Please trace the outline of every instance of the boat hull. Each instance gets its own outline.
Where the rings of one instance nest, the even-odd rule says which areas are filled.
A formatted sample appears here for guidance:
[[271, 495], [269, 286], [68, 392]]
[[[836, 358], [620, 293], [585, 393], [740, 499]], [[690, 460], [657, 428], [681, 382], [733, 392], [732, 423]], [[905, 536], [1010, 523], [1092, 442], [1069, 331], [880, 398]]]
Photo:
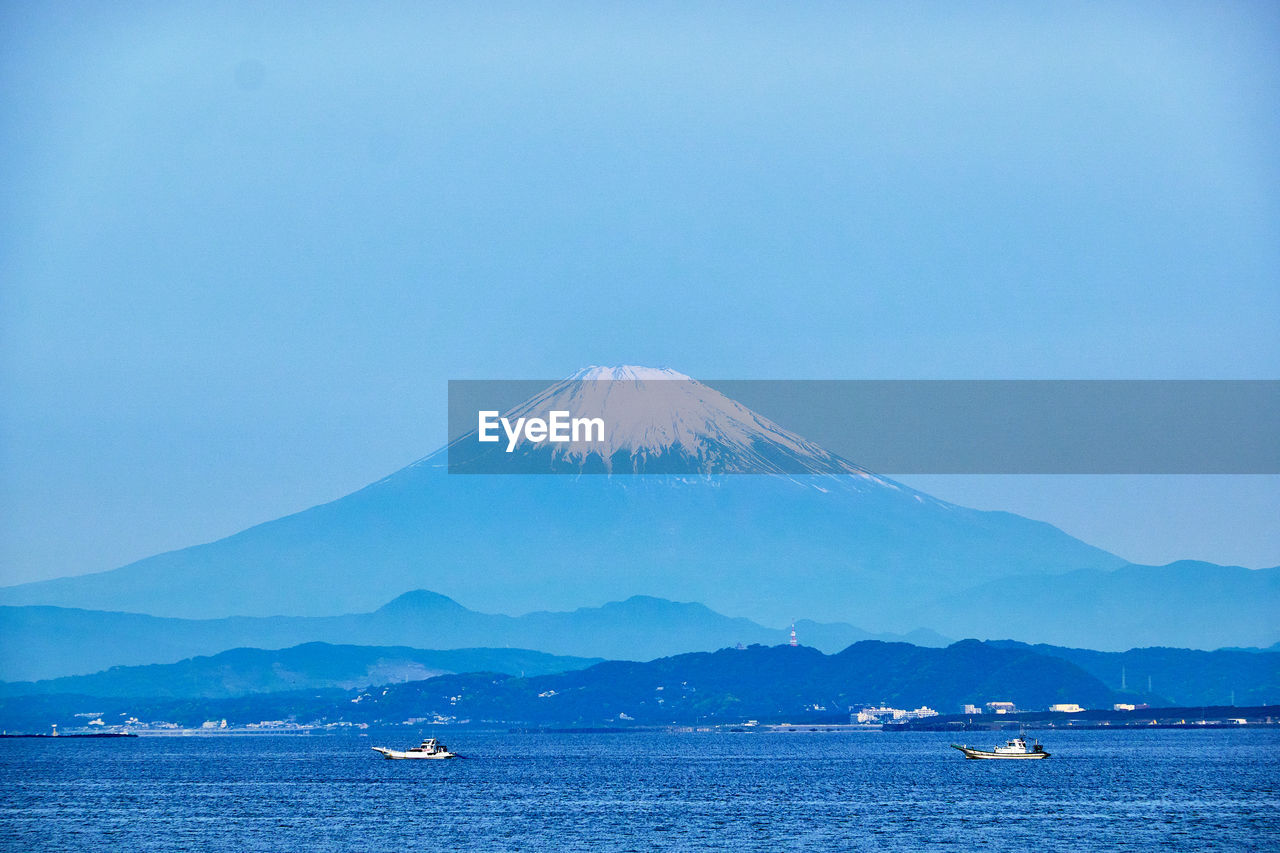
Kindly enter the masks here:
[[991, 751], [975, 749], [952, 743], [952, 747], [962, 752], [966, 759], [1021, 760], [1032, 760], [1049, 758], [1051, 754], [1043, 751], [1032, 751], [1019, 753], [1013, 752], [1005, 752], [999, 753]]
[[433, 753], [401, 751], [378, 747], [372, 747], [373, 750], [381, 754], [385, 759], [392, 760], [399, 760], [403, 759], [414, 760], [442, 760], [456, 758], [455, 754], [448, 752], [441, 752]]

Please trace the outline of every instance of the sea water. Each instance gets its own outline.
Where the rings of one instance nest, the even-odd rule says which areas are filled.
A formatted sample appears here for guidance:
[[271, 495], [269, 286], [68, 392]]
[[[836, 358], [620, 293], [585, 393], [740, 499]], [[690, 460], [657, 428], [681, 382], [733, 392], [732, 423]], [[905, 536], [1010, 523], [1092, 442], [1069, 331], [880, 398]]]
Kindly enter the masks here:
[[[928, 848], [1007, 850], [1280, 850], [1280, 731], [1264, 729], [1060, 731], [1039, 732], [1052, 758], [1040, 761], [971, 761], [947, 746], [953, 738], [987, 748], [1004, 738], [1001, 733], [873, 733], [507, 734], [441, 728], [433, 732], [401, 730], [364, 735], [149, 737], [110, 740], [54, 739], [0, 741], [0, 850], [74, 850], [217, 851], [582, 850], [912, 850]], [[451, 761], [386, 761], [369, 746], [406, 747], [433, 733], [465, 758]]]

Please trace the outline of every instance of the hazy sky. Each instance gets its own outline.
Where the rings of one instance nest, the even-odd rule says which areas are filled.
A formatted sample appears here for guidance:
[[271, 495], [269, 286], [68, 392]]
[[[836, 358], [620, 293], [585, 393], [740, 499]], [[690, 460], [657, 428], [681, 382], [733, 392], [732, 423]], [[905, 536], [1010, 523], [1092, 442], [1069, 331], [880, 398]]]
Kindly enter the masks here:
[[[561, 377], [586, 364], [649, 363], [708, 378], [1273, 378], [1280, 375], [1280, 10], [1276, 3], [950, 4], [494, 4], [7, 3], [0, 5], [0, 507], [0, 583], [96, 570], [215, 537], [341, 495], [433, 450], [443, 441], [447, 378]], [[1158, 562], [1183, 556], [1258, 566], [1280, 564], [1280, 478], [1029, 478], [911, 478], [944, 498], [1025, 512], [1132, 559]]]

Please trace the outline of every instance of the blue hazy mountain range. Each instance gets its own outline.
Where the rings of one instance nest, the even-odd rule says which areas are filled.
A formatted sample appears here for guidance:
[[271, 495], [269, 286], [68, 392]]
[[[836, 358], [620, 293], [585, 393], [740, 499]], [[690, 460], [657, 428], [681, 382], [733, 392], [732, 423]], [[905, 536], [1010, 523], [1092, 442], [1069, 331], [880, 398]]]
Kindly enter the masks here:
[[[0, 683], [0, 696], [67, 694], [107, 698], [215, 698], [322, 688], [357, 689], [478, 671], [528, 677], [582, 669], [603, 662], [598, 659], [550, 655], [519, 649], [463, 649], [448, 651], [309, 643], [281, 650], [235, 649], [212, 656], [199, 656], [171, 664], [114, 667], [95, 674], [37, 681]], [[1018, 649], [1074, 665], [1098, 680], [1125, 702], [1154, 705], [1263, 705], [1280, 700], [1280, 654], [1258, 650], [1219, 650], [1211, 652], [1163, 648], [1134, 649], [1124, 652], [1102, 652], [1042, 645], [1030, 646], [1012, 641], [992, 641], [981, 645], [1004, 649]], [[928, 660], [927, 654], [900, 643], [891, 645], [903, 655]], [[984, 684], [989, 674], [968, 673], [967, 677]], [[975, 641], [962, 641], [958, 647], [973, 650]], [[1007, 676], [1034, 680], [1034, 676]]]
[[[112, 571], [0, 589], [0, 604], [51, 605], [191, 618], [257, 615], [325, 616], [372, 609], [408, 589], [430, 588], [475, 606], [507, 612], [570, 608], [642, 594], [703, 603], [716, 610], [779, 625], [795, 617], [856, 624], [875, 632], [903, 632], [925, 626], [951, 636], [1005, 637], [1111, 650], [1153, 644], [1198, 647], [1269, 645], [1280, 638], [1280, 573], [1196, 564], [1139, 568], [1036, 520], [956, 506], [866, 472], [789, 434], [754, 413], [744, 423], [736, 403], [706, 389], [667, 413], [671, 429], [617, 429], [626, 439], [605, 449], [610, 461], [679, 452], [718, 462], [711, 476], [487, 476], [448, 474], [443, 450], [348, 496], [205, 545], [159, 555]], [[796, 453], [796, 446], [810, 454], [813, 474], [786, 476], [714, 475], [715, 470], [742, 470], [734, 459]], [[565, 463], [547, 445], [520, 445], [530, 470], [552, 470]], [[592, 377], [628, 376], [653, 385], [678, 373], [621, 368], [595, 372]], [[719, 429], [732, 417], [735, 433]], [[555, 402], [554, 387], [541, 397]]]
[[401, 647], [336, 645], [316, 642], [279, 650], [236, 648], [211, 656], [198, 656], [175, 663], [113, 668], [98, 673], [33, 682], [0, 683], [0, 695], [71, 693], [101, 697], [218, 698], [316, 688], [359, 689], [460, 673], [481, 671], [520, 676], [533, 676], [583, 668], [602, 662], [599, 658], [558, 656], [522, 649], [487, 649], [426, 650]]
[[[739, 643], [777, 644], [787, 639], [789, 629], [765, 627], [745, 618], [727, 617], [700, 605], [644, 597], [566, 612], [536, 612], [517, 617], [472, 612], [449, 598], [424, 590], [403, 594], [374, 612], [330, 617], [232, 617], [210, 620], [191, 620], [138, 614], [40, 606], [0, 607], [0, 681], [37, 680], [92, 673], [114, 666], [176, 662], [195, 655], [210, 655], [239, 647], [278, 649], [308, 642], [443, 649], [483, 647], [533, 648], [560, 655], [601, 658], [645, 660], [688, 651], [713, 650]], [[927, 630], [904, 635], [875, 635], [846, 624], [823, 624], [801, 619], [795, 629], [805, 643], [833, 653], [863, 639], [905, 640], [922, 645], [944, 646], [950, 641]]]
[[959, 712], [963, 704], [1002, 700], [1028, 708], [1044, 708], [1054, 702], [1075, 702], [1088, 707], [1108, 707], [1120, 695], [1073, 663], [1022, 648], [1001, 648], [968, 640], [942, 649], [865, 640], [829, 657], [810, 647], [761, 646], [684, 654], [645, 662], [608, 661], [582, 670], [519, 678], [491, 672], [451, 675], [364, 691], [312, 690], [203, 701], [49, 694], [0, 699], [0, 726], [45, 730], [53, 721], [65, 726], [77, 721], [74, 714], [93, 711], [109, 724], [128, 716], [198, 725], [205, 720], [225, 718], [232, 725], [275, 719], [329, 722], [399, 723], [407, 719], [440, 717], [502, 725], [619, 726], [638, 724], [707, 723], [823, 717], [847, 723], [850, 708], [885, 702], [911, 709], [925, 704], [944, 712]]
[[1230, 646], [1273, 647], [1280, 634], [1280, 567], [1255, 570], [1196, 561], [1181, 561], [1163, 566], [1127, 565], [1111, 571], [1089, 569], [1056, 576], [1026, 576], [992, 581], [938, 603], [920, 617], [933, 628], [953, 636], [971, 635], [977, 621], [963, 612], [975, 606], [995, 606], [1013, 595], [1036, 606], [1002, 608], [1000, 613], [985, 622], [984, 638], [1009, 637], [1052, 644], [1109, 650], [1146, 646], [1170, 646], [1213, 650]]

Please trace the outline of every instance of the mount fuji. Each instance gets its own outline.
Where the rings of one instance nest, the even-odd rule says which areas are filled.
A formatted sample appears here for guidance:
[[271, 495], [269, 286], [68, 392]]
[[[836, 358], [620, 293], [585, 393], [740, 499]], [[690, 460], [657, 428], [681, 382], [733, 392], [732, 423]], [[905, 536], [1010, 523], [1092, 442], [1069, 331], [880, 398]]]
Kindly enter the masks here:
[[[583, 446], [521, 443], [513, 450], [527, 474], [489, 476], [448, 473], [446, 447], [344, 498], [257, 526], [219, 541], [159, 555], [111, 571], [0, 589], [0, 605], [52, 605], [189, 618], [280, 615], [321, 616], [372, 610], [409, 589], [430, 588], [473, 608], [510, 613], [571, 609], [641, 595], [700, 602], [720, 612], [780, 625], [793, 618], [852, 623], [871, 631], [912, 631], [947, 607], [951, 636], [1001, 636], [998, 613], [979, 611], [962, 620], [955, 612], [966, 591], [1017, 576], [1020, 583], [1089, 570], [1106, 574], [1126, 563], [1047, 524], [1004, 512], [976, 511], [945, 502], [864, 470], [674, 371], [619, 366], [587, 369], [510, 411], [514, 415], [563, 405], [578, 414], [601, 414], [611, 427], [604, 443]], [[582, 380], [606, 380], [608, 392], [594, 399], [569, 399], [583, 388]], [[534, 471], [639, 472], [640, 476], [538, 476]], [[732, 472], [772, 467], [794, 473], [761, 477]], [[693, 461], [706, 475], [678, 475]], [[1171, 635], [1168, 643], [1196, 643]]]

